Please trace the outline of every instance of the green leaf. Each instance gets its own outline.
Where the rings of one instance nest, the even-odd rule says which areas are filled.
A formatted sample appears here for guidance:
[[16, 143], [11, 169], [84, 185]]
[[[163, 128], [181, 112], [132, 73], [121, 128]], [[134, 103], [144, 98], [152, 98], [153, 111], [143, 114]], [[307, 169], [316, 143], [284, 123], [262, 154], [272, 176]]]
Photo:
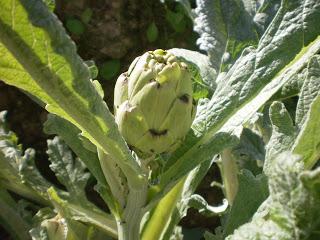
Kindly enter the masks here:
[[[47, 203], [47, 196], [46, 191], [48, 186], [51, 186], [40, 174], [37, 169], [32, 169], [34, 168], [28, 164], [34, 165], [34, 157], [35, 151], [32, 149], [27, 149], [24, 154], [21, 147], [18, 143], [17, 136], [12, 132], [7, 129], [5, 119], [6, 112], [2, 111], [0, 114], [0, 169], [1, 167], [0, 176], [0, 183], [3, 187], [23, 196], [27, 198], [43, 204]], [[28, 166], [29, 175], [26, 179], [23, 174], [27, 164]]]
[[[184, 12], [186, 12], [188, 17], [192, 20], [193, 20], [194, 14], [192, 11], [191, 5], [189, 0], [175, 0], [180, 3], [180, 4], [182, 4], [177, 6], [182, 6], [184, 8]], [[180, 11], [180, 8], [179, 9]]]
[[171, 27], [178, 33], [182, 33], [186, 30], [187, 22], [185, 17], [184, 14], [183, 14], [179, 12], [174, 12], [167, 8], [165, 17], [168, 22], [169, 22]]
[[[169, 52], [170, 52], [187, 63], [188, 63], [190, 71], [192, 72], [194, 85], [194, 91], [196, 94], [198, 89], [199, 91], [199, 86], [203, 86], [203, 89], [207, 90], [210, 94], [209, 95], [211, 96], [213, 93], [216, 87], [216, 83], [212, 80], [216, 78], [217, 73], [215, 71], [211, 66], [211, 64], [209, 58], [205, 55], [198, 52], [193, 51], [179, 48], [174, 48], [169, 50]], [[209, 97], [210, 96], [204, 96], [203, 98]]]
[[303, 83], [301, 91], [299, 96], [299, 100], [297, 106], [295, 121], [297, 125], [300, 129], [303, 128], [303, 125], [308, 117], [308, 113], [311, 107], [312, 103], [319, 94], [320, 90], [320, 83], [319, 79], [320, 73], [319, 67], [320, 69], [320, 56], [318, 55], [317, 55], [312, 58], [311, 58], [305, 73], [305, 79]]
[[268, 190], [267, 177], [264, 175], [255, 176], [249, 171], [245, 169], [240, 172], [239, 177], [239, 187], [238, 192], [234, 200], [233, 205], [228, 215], [224, 228], [224, 236], [228, 236], [237, 228], [243, 224], [251, 220], [252, 217], [262, 202], [267, 198], [269, 194]]
[[320, 170], [319, 168], [312, 171], [303, 171], [303, 166], [299, 158], [288, 153], [285, 153], [277, 157], [273, 162], [269, 176], [269, 188], [270, 196], [259, 208], [253, 217], [251, 222], [243, 225], [239, 228], [231, 235], [226, 238], [228, 240], [235, 239], [239, 240], [269, 239], [289, 240], [294, 239], [315, 239], [319, 238], [319, 234], [318, 230], [320, 226], [319, 217], [320, 205], [319, 184]]
[[48, 201], [47, 189], [51, 187], [52, 183], [48, 182], [41, 174], [37, 168], [35, 162], [35, 151], [33, 150], [28, 150], [30, 149], [26, 150], [25, 155], [21, 164], [19, 167], [19, 173], [24, 184], [29, 186], [35, 191], [44, 199]]
[[207, 52], [216, 71], [218, 72], [227, 70], [232, 63], [238, 58], [245, 47], [257, 45], [259, 39], [255, 29], [255, 25], [253, 21], [254, 13], [249, 12], [245, 7], [242, 1], [229, 0], [225, 1], [214, 0], [208, 1], [202, 0], [197, 2], [197, 7], [195, 11], [194, 27], [196, 32], [200, 33], [200, 37], [197, 42], [202, 50]]
[[[90, 172], [97, 180], [98, 184], [97, 189], [98, 191], [111, 209], [115, 209], [114, 203], [111, 194], [110, 190], [100, 166], [99, 160], [96, 152], [93, 152], [89, 150], [84, 146], [79, 134], [81, 133], [79, 129], [69, 122], [53, 114], [49, 114], [47, 120], [44, 125], [44, 131], [49, 134], [58, 134], [67, 144], [75, 153], [86, 165], [90, 171]], [[94, 147], [96, 146], [90, 144]]]
[[156, 22], [151, 22], [153, 23], [150, 23], [146, 31], [146, 35], [149, 42], [153, 42], [157, 40], [159, 33], [158, 29], [155, 23]]
[[257, 134], [248, 128], [244, 128], [240, 137], [240, 142], [238, 145], [231, 149], [232, 154], [235, 159], [239, 169], [247, 169], [255, 175], [261, 173], [261, 167], [265, 159], [265, 145], [262, 138]]
[[276, 16], [260, 41], [257, 49], [250, 47], [243, 51], [240, 57], [226, 74], [221, 74], [220, 83], [211, 99], [198, 104], [197, 115], [192, 126], [194, 134], [188, 134], [184, 143], [170, 158], [166, 168], [160, 179], [160, 184], [154, 188], [160, 190], [167, 191], [182, 177], [193, 169], [200, 163], [211, 158], [225, 148], [233, 146], [237, 143], [243, 124], [249, 120], [253, 114], [259, 110], [280, 88], [296, 74], [306, 67], [310, 58], [320, 51], [319, 29], [315, 25], [316, 19], [320, 21], [320, 4], [316, 1], [306, 5], [299, 1], [289, 1], [282, 5]]
[[266, 147], [266, 157], [264, 165], [264, 172], [268, 173], [270, 170], [270, 166], [272, 165], [271, 161], [280, 153], [285, 151], [289, 151], [294, 141], [296, 134], [295, 127], [293, 126], [293, 122], [290, 116], [283, 103], [279, 102], [274, 102], [270, 107], [270, 116], [272, 127], [272, 134], [270, 139]]
[[290, 97], [298, 96], [299, 94], [305, 79], [308, 67], [306, 67], [300, 72], [296, 74], [286, 83], [283, 86], [270, 100], [271, 101], [279, 101], [285, 99], [292, 98]]
[[91, 224], [101, 229], [113, 237], [117, 237], [117, 229], [115, 220], [107, 214], [103, 212], [97, 208], [92, 204], [88, 204], [87, 206], [80, 206], [77, 202], [73, 202], [69, 200], [64, 199], [60, 196], [52, 186], [48, 191], [50, 198], [58, 212], [65, 218]]
[[104, 62], [100, 68], [100, 72], [101, 76], [107, 80], [109, 80], [117, 76], [120, 70], [121, 64], [120, 65], [120, 60], [116, 59], [114, 59]]
[[98, 67], [96, 66], [94, 61], [92, 60], [88, 60], [90, 61], [85, 61], [85, 63], [88, 67], [90, 74], [90, 78], [93, 79], [97, 78], [98, 76], [99, 70], [98, 72]]
[[81, 19], [83, 23], [88, 24], [90, 21], [92, 17], [93, 13], [92, 9], [91, 8], [87, 8], [82, 12], [81, 17]]
[[320, 123], [319, 119], [320, 115], [320, 83], [319, 79], [320, 75], [320, 56], [318, 55], [311, 59], [308, 68], [308, 73], [300, 94], [297, 108], [296, 117], [296, 122], [300, 131], [294, 144], [292, 148], [292, 152], [301, 155], [307, 169], [312, 168], [319, 159], [320, 155]]
[[[164, 196], [162, 198], [152, 210], [149, 218], [145, 224], [142, 234], [142, 240], [154, 239], [159, 236], [163, 237], [160, 239], [169, 239], [172, 235], [175, 230], [177, 225], [180, 221], [187, 213], [188, 208], [192, 205], [191, 200], [194, 192], [199, 184], [206, 174], [213, 162], [212, 158], [209, 160], [204, 162], [197, 167], [171, 189], [171, 191]], [[153, 198], [151, 202], [145, 207], [146, 211], [150, 209], [157, 200], [158, 195], [157, 197]], [[214, 208], [211, 206], [207, 206], [207, 210], [211, 211], [214, 210], [218, 210], [218, 208]], [[168, 209], [168, 206], [172, 206], [172, 208]]]
[[66, 27], [68, 30], [70, 32], [74, 34], [79, 35], [83, 34], [85, 30], [85, 27], [81, 21], [75, 18], [70, 18], [66, 20]]
[[43, 0], [43, 1], [47, 6], [49, 10], [53, 12], [55, 10], [55, 6], [56, 6], [55, 0]]
[[85, 167], [79, 158], [75, 159], [73, 158], [72, 153], [62, 140], [56, 137], [52, 140], [48, 140], [48, 148], [47, 153], [49, 157], [50, 163], [51, 161], [50, 167], [55, 173], [58, 179], [67, 189], [70, 195], [70, 198], [75, 199], [79, 201], [86, 199], [85, 194], [85, 187], [90, 176], [90, 173], [85, 172]]
[[76, 53], [76, 48], [57, 19], [46, 7], [42, 1], [34, 0], [9, 1], [1, 0], [0, 19], [0, 78], [6, 83], [20, 88], [30, 93], [45, 102], [47, 110], [69, 121], [79, 128], [90, 141], [105, 151], [111, 153], [119, 162], [120, 166], [133, 185], [140, 184], [139, 171], [138, 165], [131, 155], [124, 141], [120, 135], [114, 120], [105, 103], [90, 81], [90, 74], [87, 66]]
[[0, 222], [3, 227], [7, 230], [14, 239], [21, 240], [25, 240], [30, 238], [28, 232], [31, 227], [31, 225], [26, 221], [22, 217], [17, 210], [18, 206], [18, 205], [6, 190], [4, 190], [0, 185]]
[[49, 114], [47, 120], [44, 125], [44, 131], [49, 134], [56, 134], [60, 136], [73, 151], [86, 165], [90, 171], [100, 184], [105, 185], [106, 183], [105, 178], [102, 171], [100, 166], [99, 161], [97, 154], [84, 148], [82, 141], [79, 138], [80, 130], [73, 125], [69, 122], [53, 114]]

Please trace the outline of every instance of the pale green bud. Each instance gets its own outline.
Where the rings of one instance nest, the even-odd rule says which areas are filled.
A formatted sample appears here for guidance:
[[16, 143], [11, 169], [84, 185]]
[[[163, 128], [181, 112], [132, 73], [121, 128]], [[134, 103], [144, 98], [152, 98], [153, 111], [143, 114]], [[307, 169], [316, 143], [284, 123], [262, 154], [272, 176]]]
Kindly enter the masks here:
[[188, 69], [187, 64], [178, 60], [175, 55], [163, 50], [159, 49], [154, 51], [150, 51], [135, 59], [129, 68], [128, 72], [121, 75], [116, 82], [114, 97], [115, 119], [121, 133], [129, 145], [141, 156], [148, 156], [161, 153], [174, 151], [180, 144], [189, 130], [194, 118], [196, 109], [195, 102], [192, 97], [193, 91], [191, 74]]

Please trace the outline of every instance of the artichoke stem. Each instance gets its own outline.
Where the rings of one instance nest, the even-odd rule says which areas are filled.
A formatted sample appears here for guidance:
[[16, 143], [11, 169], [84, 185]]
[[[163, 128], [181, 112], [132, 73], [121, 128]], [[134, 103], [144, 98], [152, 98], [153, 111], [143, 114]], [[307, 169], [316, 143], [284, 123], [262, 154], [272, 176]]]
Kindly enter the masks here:
[[128, 196], [127, 203], [123, 213], [119, 219], [117, 219], [118, 235], [119, 240], [140, 240], [140, 226], [142, 218], [144, 214], [143, 208], [146, 203], [147, 197], [147, 188], [148, 190], [147, 183], [141, 188], [136, 190], [135, 189], [131, 189]]

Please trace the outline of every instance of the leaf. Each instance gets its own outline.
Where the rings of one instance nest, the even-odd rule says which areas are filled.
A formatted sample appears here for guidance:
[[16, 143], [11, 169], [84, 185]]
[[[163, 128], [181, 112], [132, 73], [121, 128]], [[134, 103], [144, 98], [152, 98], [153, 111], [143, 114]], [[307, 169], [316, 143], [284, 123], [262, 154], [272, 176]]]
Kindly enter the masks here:
[[261, 173], [261, 166], [265, 159], [265, 145], [262, 138], [257, 134], [248, 128], [244, 128], [240, 137], [240, 143], [236, 146], [231, 149], [232, 154], [236, 161], [239, 169], [247, 169], [255, 175]]
[[119, 73], [121, 66], [121, 64], [119, 60], [117, 59], [114, 59], [104, 62], [100, 68], [100, 72], [101, 76], [107, 80], [109, 80], [117, 76]]
[[91, 142], [105, 151], [112, 153], [119, 162], [119, 165], [134, 185], [140, 182], [138, 165], [131, 155], [128, 148], [119, 133], [113, 118], [105, 103], [90, 81], [90, 74], [87, 66], [76, 53], [76, 48], [57, 19], [46, 7], [42, 1], [36, 0], [29, 0], [13, 1], [1, 0], [0, 19], [0, 78], [6, 83], [20, 88], [37, 97], [47, 104], [45, 109], [69, 121], [79, 128]]
[[156, 22], [151, 22], [153, 23], [150, 23], [146, 31], [147, 40], [150, 42], [153, 42], [157, 40], [159, 32], [157, 27], [155, 23]]
[[185, 16], [180, 12], [176, 12], [169, 10], [171, 9], [166, 9], [166, 13], [165, 17], [166, 19], [169, 23], [172, 28], [173, 28], [175, 32], [179, 33], [183, 33], [186, 29], [187, 24]]
[[270, 196], [259, 208], [253, 217], [251, 222], [243, 225], [239, 228], [231, 235], [226, 238], [228, 240], [235, 239], [240, 240], [244, 239], [248, 240], [252, 239], [278, 239], [282, 240], [297, 239], [316, 239], [320, 236], [317, 230], [320, 226], [319, 217], [320, 203], [319, 186], [320, 168], [310, 171], [304, 171], [301, 163], [301, 159], [288, 153], [285, 153], [277, 157], [273, 162], [269, 176], [269, 186]]
[[320, 84], [319, 78], [320, 74], [320, 56], [318, 55], [317, 55], [312, 58], [311, 58], [307, 68], [306, 75], [299, 97], [299, 100], [297, 106], [295, 121], [298, 127], [301, 129], [307, 118], [308, 114], [310, 108], [312, 103], [319, 94]]
[[243, 169], [238, 176], [239, 180], [239, 187], [238, 192], [234, 200], [233, 205], [228, 215], [224, 228], [224, 236], [227, 236], [233, 232], [237, 228], [243, 224], [251, 220], [252, 217], [262, 202], [267, 198], [269, 194], [268, 190], [267, 177], [263, 175], [254, 176], [249, 170]]
[[91, 224], [98, 227], [103, 230], [111, 236], [117, 237], [117, 229], [115, 220], [107, 214], [103, 212], [97, 208], [92, 204], [87, 204], [89, 205], [83, 207], [76, 202], [73, 202], [69, 200], [64, 199], [58, 195], [57, 191], [52, 187], [48, 191], [50, 198], [58, 212], [65, 218]]
[[80, 130], [76, 128], [73, 124], [53, 114], [49, 114], [47, 120], [44, 125], [44, 131], [49, 134], [58, 134], [67, 144], [73, 151], [86, 165], [90, 171], [91, 174], [97, 179], [99, 192], [103, 198], [108, 204], [109, 208], [113, 209], [115, 208], [108, 184], [107, 183], [100, 166], [99, 160], [97, 154], [93, 152], [86, 149], [83, 144], [84, 144], [80, 139]]
[[[192, 171], [172, 188], [171, 191], [164, 196], [162, 198], [152, 210], [148, 219], [144, 226], [142, 233], [142, 240], [154, 239], [160, 236], [162, 237], [159, 239], [169, 239], [171, 236], [180, 220], [187, 214], [187, 211], [190, 206], [190, 198], [203, 178], [206, 174], [212, 164], [213, 160], [209, 160], [204, 162]], [[158, 199], [155, 196], [149, 204], [145, 207], [146, 211], [149, 210]], [[172, 208], [168, 208], [169, 205]], [[210, 205], [211, 209], [209, 210], [213, 210]]]
[[285, 151], [289, 151], [294, 141], [296, 134], [295, 127], [293, 126], [293, 122], [290, 116], [283, 103], [279, 102], [274, 102], [270, 107], [270, 116], [272, 127], [272, 134], [270, 139], [266, 147], [266, 159], [264, 165], [264, 172], [268, 173], [270, 170], [270, 166], [272, 165], [271, 161], [280, 153]]
[[175, 183], [202, 162], [208, 160], [225, 148], [236, 145], [241, 133], [242, 127], [279, 89], [296, 74], [306, 67], [310, 58], [320, 51], [320, 41], [318, 29], [315, 25], [316, 20], [320, 20], [320, 3], [313, 1], [306, 3], [298, 1], [284, 1], [277, 14], [259, 42], [257, 48], [250, 47], [244, 50], [241, 55], [227, 73], [222, 75], [219, 82], [223, 83], [218, 87], [210, 100], [202, 102], [198, 107], [197, 114], [192, 126], [193, 132], [188, 134], [184, 143], [169, 159], [160, 180], [160, 184], [154, 187], [160, 196], [169, 191]]
[[228, 206], [228, 202], [225, 198], [221, 206], [212, 206], [207, 203], [207, 202], [202, 196], [197, 194], [192, 194], [187, 201], [188, 201], [188, 206], [196, 209], [202, 214], [209, 217], [212, 216], [222, 214], [225, 212]]
[[216, 83], [213, 81], [216, 77], [217, 73], [216, 72], [211, 66], [211, 64], [208, 57], [205, 55], [198, 52], [193, 51], [179, 48], [174, 48], [169, 50], [169, 52], [170, 52], [179, 58], [188, 63], [192, 66], [196, 67], [200, 75], [200, 79], [198, 79], [193, 80], [199, 83], [200, 84], [204, 84], [201, 82], [204, 82], [206, 86], [210, 87], [209, 92], [210, 90], [211, 96], [214, 91], [216, 87]]
[[89, 23], [91, 19], [93, 14], [93, 10], [92, 9], [88, 7], [89, 8], [87, 8], [83, 11], [81, 15], [81, 19], [83, 23], [87, 24]]
[[33, 150], [27, 149], [23, 158], [23, 160], [20, 166], [19, 167], [19, 173], [24, 184], [28, 185], [29, 186], [40, 195], [44, 200], [48, 201], [47, 189], [51, 187], [52, 183], [48, 182], [41, 174], [37, 168], [35, 164], [35, 151]]
[[286, 83], [283, 86], [270, 100], [271, 101], [281, 101], [281, 100], [290, 98], [299, 95], [301, 89], [305, 79], [308, 67], [306, 67], [300, 72], [296, 74]]
[[66, 27], [68, 30], [70, 32], [76, 35], [80, 35], [84, 33], [85, 31], [85, 27], [83, 23], [79, 20], [75, 18], [70, 18], [66, 20]]
[[[253, 1], [236, 1], [230, 0], [226, 1], [214, 0], [198, 0], [195, 11], [194, 30], [200, 34], [200, 37], [197, 42], [202, 50], [207, 52], [214, 68], [217, 72], [225, 72], [235, 61], [240, 55], [244, 48], [251, 46], [256, 46], [259, 40], [259, 37], [256, 31], [256, 23], [254, 22], [254, 18], [257, 11], [256, 6], [250, 6]], [[259, 28], [264, 28], [265, 23], [260, 23], [261, 27]], [[274, 13], [270, 12], [270, 14], [272, 19]], [[264, 18], [266, 18], [268, 14], [264, 13]]]
[[71, 198], [75, 200], [76, 198], [80, 203], [82, 199], [86, 199], [85, 194], [85, 187], [89, 177], [91, 173], [85, 172], [85, 167], [83, 163], [82, 163], [80, 159], [73, 159], [72, 153], [62, 140], [57, 137], [52, 140], [48, 140], [48, 148], [47, 153], [49, 157], [50, 163], [51, 161], [50, 167], [55, 173], [58, 179], [67, 189], [69, 193]]
[[[25, 166], [29, 164], [34, 165], [34, 155], [35, 153], [33, 149], [28, 149], [23, 153], [22, 149], [18, 142], [17, 136], [12, 132], [7, 129], [5, 119], [6, 111], [2, 111], [0, 114], [0, 166], [1, 170], [0, 173], [0, 183], [3, 187], [23, 196], [27, 198], [43, 204], [47, 203], [47, 196], [46, 191], [48, 186], [51, 186], [41, 175], [38, 171], [31, 166], [32, 170], [33, 171], [29, 171], [29, 177], [24, 178], [23, 172], [25, 168]], [[30, 167], [27, 169], [31, 170]]]
[[98, 76], [99, 70], [98, 72], [98, 67], [96, 66], [94, 61], [92, 60], [87, 60], [89, 61], [85, 61], [85, 63], [88, 67], [90, 74], [90, 78], [93, 79], [97, 78]]
[[305, 163], [306, 168], [312, 168], [319, 158], [320, 156], [320, 141], [319, 137], [320, 131], [319, 117], [320, 99], [320, 84], [319, 80], [320, 72], [320, 65], [319, 63], [320, 59], [319, 54], [313, 58], [309, 62], [307, 75], [305, 80], [300, 94], [296, 112], [296, 121], [299, 132], [296, 140], [292, 148], [292, 152], [298, 154], [302, 156]]
[[18, 205], [14, 200], [9, 194], [9, 193], [0, 186], [0, 222], [3, 227], [7, 230], [14, 239], [20, 240], [24, 240], [29, 239], [29, 235], [28, 232], [31, 227], [29, 223], [23, 219], [23, 218], [19, 213], [17, 210], [18, 206]]

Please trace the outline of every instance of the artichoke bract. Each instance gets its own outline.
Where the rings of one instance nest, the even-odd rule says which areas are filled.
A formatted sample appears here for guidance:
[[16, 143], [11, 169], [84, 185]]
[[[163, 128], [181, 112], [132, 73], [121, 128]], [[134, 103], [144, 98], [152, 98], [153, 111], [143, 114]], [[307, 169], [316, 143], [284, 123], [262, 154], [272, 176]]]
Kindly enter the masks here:
[[189, 130], [194, 118], [196, 110], [196, 104], [192, 97], [193, 91], [191, 74], [186, 63], [180, 61], [172, 54], [164, 50], [159, 49], [154, 51], [150, 51], [135, 59], [126, 72], [120, 75], [116, 83], [114, 97], [115, 120], [118, 125], [119, 130], [131, 148], [140, 156], [148, 156], [161, 153], [174, 151], [180, 144]]

